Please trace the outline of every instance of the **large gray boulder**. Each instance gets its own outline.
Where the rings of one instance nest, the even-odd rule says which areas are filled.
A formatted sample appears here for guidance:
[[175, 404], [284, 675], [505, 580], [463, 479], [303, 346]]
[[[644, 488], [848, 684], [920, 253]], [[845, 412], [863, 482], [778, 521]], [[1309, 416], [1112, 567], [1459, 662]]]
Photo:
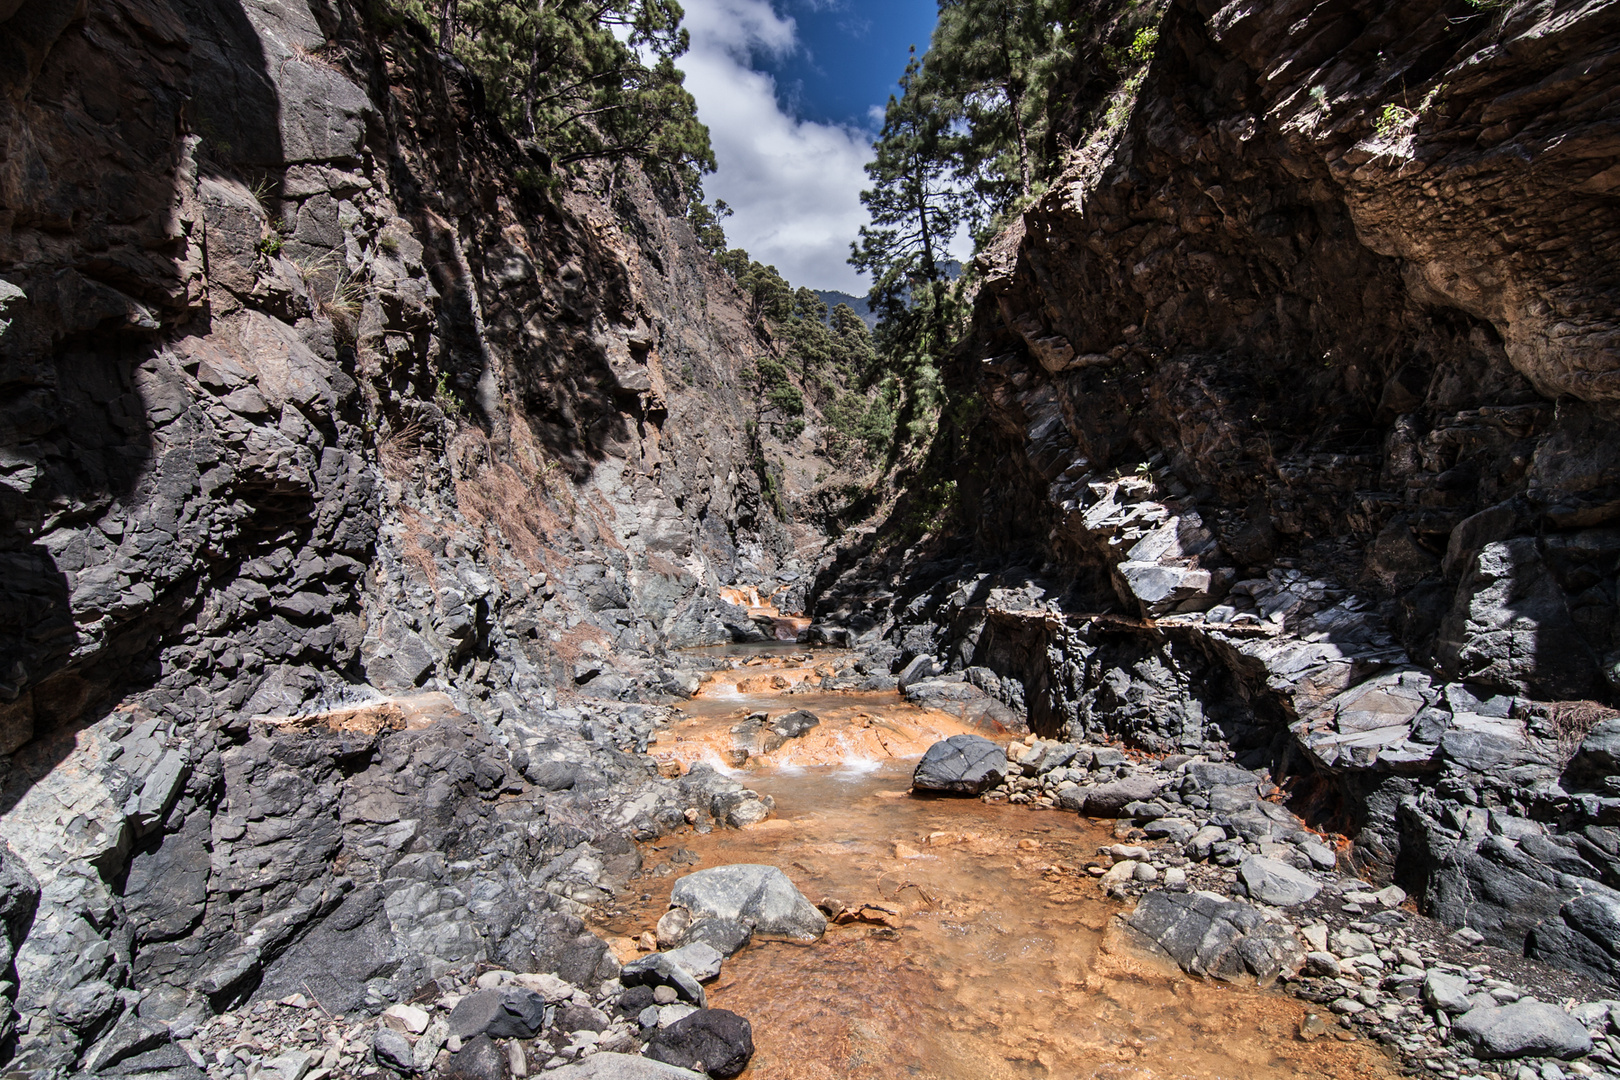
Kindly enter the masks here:
[[1466, 1046], [1474, 1056], [1484, 1059], [1513, 1058], [1527, 1056], [1571, 1058], [1591, 1052], [1593, 1042], [1584, 1025], [1561, 1009], [1541, 1002], [1523, 1000], [1504, 1006], [1473, 1009], [1457, 1019], [1454, 1026], [1454, 1037]]
[[595, 1054], [577, 1063], [566, 1065], [545, 1074], [559, 1080], [706, 1080], [705, 1074], [667, 1064], [643, 1056], [603, 1052]]
[[1188, 973], [1238, 983], [1252, 975], [1261, 985], [1268, 985], [1281, 975], [1294, 976], [1305, 963], [1306, 949], [1288, 924], [1267, 920], [1256, 907], [1237, 901], [1224, 901], [1207, 894], [1155, 891], [1145, 894], [1126, 924], [1145, 946], [1164, 952]]
[[1005, 752], [996, 744], [982, 737], [962, 734], [935, 743], [926, 752], [914, 771], [912, 786], [922, 790], [977, 794], [1001, 783], [1009, 767]]
[[685, 907], [696, 920], [711, 918], [740, 921], [752, 924], [756, 932], [800, 938], [817, 938], [826, 930], [826, 919], [777, 867], [758, 864], [734, 864], [703, 869], [678, 880], [671, 892], [671, 906]]
[[1262, 856], [1250, 856], [1244, 860], [1239, 869], [1239, 876], [1246, 888], [1251, 899], [1281, 907], [1294, 906], [1308, 902], [1318, 894], [1321, 888], [1320, 884], [1308, 875], [1284, 863]]

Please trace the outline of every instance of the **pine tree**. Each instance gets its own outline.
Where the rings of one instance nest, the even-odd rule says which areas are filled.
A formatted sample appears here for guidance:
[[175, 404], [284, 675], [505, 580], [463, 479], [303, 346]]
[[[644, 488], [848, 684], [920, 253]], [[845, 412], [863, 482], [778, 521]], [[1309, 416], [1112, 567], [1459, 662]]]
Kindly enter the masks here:
[[875, 159], [865, 167], [875, 186], [860, 193], [874, 224], [860, 229], [859, 241], [852, 245], [851, 265], [871, 275], [873, 305], [887, 317], [897, 317], [907, 309], [919, 288], [929, 292], [944, 284], [948, 245], [963, 220], [965, 196], [954, 179], [955, 163], [963, 148], [961, 136], [953, 130], [953, 114], [932, 83], [923, 77], [921, 62], [913, 55], [900, 82], [902, 94], [889, 100], [883, 129], [875, 146]]
[[1019, 202], [1031, 196], [1053, 166], [1041, 152], [1049, 136], [1051, 92], [1060, 64], [1071, 54], [1065, 31], [1076, 0], [941, 0], [940, 15], [925, 62], [925, 77], [963, 132], [956, 178], [976, 196], [969, 216], [975, 233], [982, 236]]
[[[541, 145], [561, 167], [587, 161], [638, 162], [674, 196], [692, 196], [702, 175], [716, 167], [707, 129], [697, 118], [695, 104], [674, 61], [690, 47], [688, 33], [679, 26], [685, 12], [672, 0], [439, 0], [438, 22], [442, 47], [456, 55], [484, 80], [490, 102], [510, 130]], [[398, 0], [408, 12], [424, 16], [423, 0]]]

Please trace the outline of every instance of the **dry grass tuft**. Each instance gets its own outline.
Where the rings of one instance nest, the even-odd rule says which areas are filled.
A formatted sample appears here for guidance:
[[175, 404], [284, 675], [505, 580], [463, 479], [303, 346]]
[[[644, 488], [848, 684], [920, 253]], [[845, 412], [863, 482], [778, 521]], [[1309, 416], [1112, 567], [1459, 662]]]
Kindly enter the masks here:
[[1556, 741], [1560, 761], [1566, 763], [1573, 757], [1593, 727], [1602, 720], [1620, 716], [1620, 712], [1594, 701], [1577, 700], [1536, 704], [1535, 709], [1540, 723], [1534, 725]]
[[426, 429], [418, 421], [413, 421], [391, 431], [377, 442], [378, 457], [384, 472], [390, 479], [401, 480], [408, 478], [413, 472], [421, 453], [421, 441]]

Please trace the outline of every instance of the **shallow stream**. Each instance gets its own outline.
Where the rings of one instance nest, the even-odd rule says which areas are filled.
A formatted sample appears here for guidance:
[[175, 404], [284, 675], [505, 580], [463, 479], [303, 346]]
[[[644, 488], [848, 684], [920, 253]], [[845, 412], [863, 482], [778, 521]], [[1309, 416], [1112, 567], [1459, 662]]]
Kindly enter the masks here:
[[[1298, 1038], [1305, 1006], [1284, 994], [1191, 980], [1129, 950], [1108, 927], [1121, 906], [1105, 899], [1084, 865], [1114, 839], [1110, 827], [1072, 814], [956, 798], [914, 797], [907, 792], [915, 759], [936, 739], [965, 729], [954, 717], [909, 706], [896, 695], [786, 694], [762, 674], [792, 685], [813, 672], [784, 655], [717, 675], [651, 749], [664, 761], [708, 761], [777, 801], [773, 818], [745, 830], [684, 831], [645, 851], [645, 870], [606, 930], [634, 937], [653, 927], [678, 876], [702, 867], [751, 861], [779, 866], [811, 900], [844, 915], [814, 944], [757, 940], [730, 960], [708, 991], [710, 1006], [732, 1009], [752, 1020], [757, 1053], [745, 1077], [769, 1080], [914, 1076], [950, 1080], [1006, 1078], [1171, 1078], [1394, 1077], [1396, 1066], [1370, 1042]], [[809, 733], [734, 770], [736, 727], [757, 711], [775, 714], [806, 707], [822, 719]]]

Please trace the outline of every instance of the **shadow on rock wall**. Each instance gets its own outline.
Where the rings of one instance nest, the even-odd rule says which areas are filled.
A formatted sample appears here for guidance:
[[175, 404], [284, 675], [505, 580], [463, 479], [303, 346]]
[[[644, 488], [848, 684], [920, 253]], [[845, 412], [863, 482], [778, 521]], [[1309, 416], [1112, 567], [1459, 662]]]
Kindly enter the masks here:
[[239, 177], [247, 168], [282, 162], [279, 108], [257, 35], [240, 4], [225, 0], [172, 6], [162, 0], [75, 6], [32, 0], [0, 24], [0, 88], [6, 94], [0, 121], [6, 167], [0, 171], [0, 199], [13, 215], [0, 247], [0, 384], [0, 710], [0, 753], [12, 753], [37, 736], [8, 779], [2, 809], [71, 748], [73, 725], [128, 679], [148, 685], [160, 674], [150, 658], [160, 636], [193, 609], [208, 560], [221, 554], [205, 538], [177, 545], [186, 532], [205, 528], [194, 503], [210, 494], [209, 469], [217, 461], [188, 392], [162, 345], [181, 327], [207, 328], [203, 288], [205, 224], [196, 206], [197, 175]]

